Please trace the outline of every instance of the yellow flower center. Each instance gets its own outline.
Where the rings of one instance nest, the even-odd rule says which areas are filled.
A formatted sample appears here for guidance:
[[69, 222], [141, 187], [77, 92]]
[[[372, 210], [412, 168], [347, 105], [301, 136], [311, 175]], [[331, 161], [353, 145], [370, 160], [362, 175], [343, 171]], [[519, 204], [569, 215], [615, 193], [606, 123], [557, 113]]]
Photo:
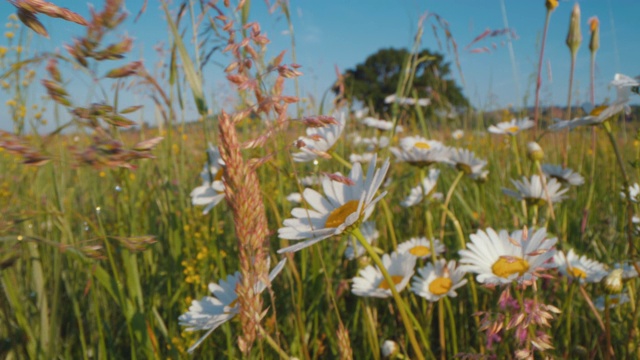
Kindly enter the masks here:
[[509, 133], [516, 133], [519, 129], [519, 127], [517, 126], [512, 126], [505, 129], [505, 131]]
[[472, 169], [471, 168], [468, 164], [462, 163], [457, 163], [456, 165], [456, 169], [468, 175], [472, 173]]
[[441, 295], [445, 294], [451, 289], [452, 283], [451, 279], [444, 277], [439, 277], [432, 281], [429, 285], [429, 291], [433, 294], [437, 295]]
[[338, 227], [343, 224], [348, 216], [352, 214], [358, 210], [359, 200], [350, 200], [343, 205], [333, 210], [329, 215], [327, 219], [325, 224], [325, 228], [334, 228]]
[[511, 256], [509, 257], [500, 257], [492, 266], [492, 270], [494, 274], [498, 276], [503, 278], [507, 278], [513, 274], [517, 273], [521, 276], [529, 269], [529, 265], [526, 260], [515, 256]]
[[533, 197], [524, 198], [528, 205], [532, 206], [536, 205], [540, 207], [546, 205], [546, 200], [541, 198]]
[[[379, 289], [388, 290], [390, 289], [390, 284], [385, 280], [387, 279], [383, 279], [379, 285], [378, 287]], [[394, 284], [394, 285], [398, 285], [403, 279], [403, 276], [397, 275], [392, 275], [391, 278]]]
[[224, 173], [224, 168], [220, 168], [216, 174], [214, 178], [214, 181], [221, 181], [223, 177]]
[[568, 271], [569, 275], [570, 273], [573, 277], [577, 278], [581, 278], [583, 279], [587, 277], [587, 276], [586, 272], [578, 268], [574, 267], [568, 267], [567, 271]]
[[602, 105], [593, 109], [593, 110], [588, 114], [592, 116], [596, 116], [601, 115], [599, 114], [609, 106], [603, 105]]
[[409, 251], [409, 253], [415, 256], [420, 257], [426, 256], [430, 254], [430, 248], [422, 245], [417, 245], [419, 246], [412, 247]]
[[414, 145], [415, 148], [427, 150], [431, 149], [431, 147], [428, 143], [424, 142], [416, 142]]

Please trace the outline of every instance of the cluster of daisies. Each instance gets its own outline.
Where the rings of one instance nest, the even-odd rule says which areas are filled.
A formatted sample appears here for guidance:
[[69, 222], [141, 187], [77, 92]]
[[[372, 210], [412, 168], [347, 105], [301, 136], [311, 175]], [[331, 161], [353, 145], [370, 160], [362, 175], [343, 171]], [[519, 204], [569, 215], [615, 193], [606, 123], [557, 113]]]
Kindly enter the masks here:
[[[560, 274], [581, 285], [604, 281], [612, 297], [609, 304], [620, 304], [629, 300], [622, 290], [623, 280], [638, 276], [635, 265], [617, 264], [611, 272], [606, 265], [576, 254], [573, 249], [566, 252], [556, 250], [557, 238], [548, 237], [545, 228], [509, 232], [487, 228], [470, 235], [471, 242], [458, 252], [459, 261], [445, 259], [446, 248], [440, 240], [416, 237], [398, 245], [395, 251], [382, 255], [382, 269], [372, 264], [362, 268], [352, 280], [352, 293], [358, 296], [384, 298], [392, 296], [392, 287], [399, 292], [410, 286], [412, 292], [428, 301], [435, 302], [446, 296], [457, 297], [456, 290], [467, 284], [466, 273], [475, 273], [477, 282], [488, 285], [530, 284], [554, 267]], [[296, 252], [332, 237], [347, 238], [345, 257], [351, 260], [366, 255], [377, 256], [372, 246], [380, 236], [373, 221], [369, 221], [376, 205], [387, 193], [383, 186], [391, 162], [386, 158], [378, 168], [378, 150], [390, 146], [390, 137], [380, 135], [386, 132], [399, 133], [404, 130], [395, 123], [365, 116], [361, 124], [377, 129], [380, 136], [371, 138], [353, 137], [354, 145], [366, 145], [367, 153], [351, 156], [352, 167], [348, 175], [311, 176], [299, 180], [305, 188], [302, 194], [294, 193], [286, 198], [293, 203], [304, 203], [307, 207], [295, 207], [278, 231], [278, 238], [292, 243], [278, 250], [279, 254]], [[399, 204], [406, 208], [442, 199], [442, 194], [436, 191], [440, 169], [434, 168], [433, 164], [444, 164], [480, 183], [487, 180], [486, 160], [480, 159], [469, 149], [446, 147], [442, 142], [417, 136], [406, 136], [399, 141], [399, 146], [389, 147], [396, 160], [421, 168], [430, 167], [428, 173]], [[220, 282], [209, 284], [210, 295], [194, 301], [188, 311], [179, 317], [179, 321], [188, 331], [207, 330], [206, 334], [191, 347], [191, 352], [215, 329], [238, 314], [236, 287], [241, 275], [238, 271]], [[541, 174], [510, 181], [517, 190], [503, 189], [505, 194], [532, 205], [561, 202], [568, 190], [564, 185], [577, 186], [584, 184], [584, 178], [573, 170], [550, 164], [542, 164]], [[346, 123], [346, 114], [338, 114], [319, 126], [310, 127], [293, 143], [298, 150], [291, 155], [297, 163], [339, 156], [332, 150], [344, 131]], [[204, 206], [205, 214], [224, 198], [224, 164], [217, 149], [211, 146], [207, 151], [207, 161], [201, 174], [203, 184], [191, 192], [193, 205]], [[552, 130], [599, 123], [625, 109], [630, 86], [638, 86], [636, 80], [617, 74], [613, 84], [618, 87], [618, 99], [611, 105], [591, 111], [587, 117], [555, 123]], [[527, 119], [515, 119], [488, 127], [489, 133], [513, 136], [533, 126], [533, 122]], [[640, 187], [636, 184], [627, 191], [633, 202], [639, 202]], [[282, 259], [268, 275], [272, 281], [285, 265]], [[255, 285], [256, 292], [261, 293], [267, 285], [260, 282]], [[537, 144], [529, 144], [530, 152], [542, 151]], [[366, 174], [361, 164], [369, 162]], [[458, 133], [453, 138], [461, 138], [464, 133]], [[311, 187], [322, 187], [322, 193]], [[417, 262], [423, 265], [416, 270]]]

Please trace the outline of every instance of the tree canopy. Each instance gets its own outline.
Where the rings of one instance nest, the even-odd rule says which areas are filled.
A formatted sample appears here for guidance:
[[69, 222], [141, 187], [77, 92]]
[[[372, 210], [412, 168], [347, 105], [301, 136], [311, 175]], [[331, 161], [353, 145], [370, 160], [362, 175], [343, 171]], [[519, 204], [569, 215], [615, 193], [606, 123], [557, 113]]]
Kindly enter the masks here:
[[[368, 57], [363, 63], [359, 64], [353, 69], [346, 70], [343, 75], [344, 83], [344, 96], [350, 100], [356, 99], [368, 104], [372, 104], [376, 112], [380, 113], [388, 110], [390, 104], [385, 104], [384, 99], [388, 96], [396, 93], [397, 87], [407, 61], [412, 54], [407, 49], [399, 49], [390, 48], [382, 49]], [[429, 98], [436, 108], [443, 108], [468, 106], [468, 101], [462, 93], [460, 88], [451, 77], [450, 63], [445, 62], [442, 54], [424, 49], [416, 57], [422, 60], [417, 64], [412, 89], [416, 90], [418, 98]], [[340, 91], [336, 85], [333, 90], [336, 94]], [[406, 95], [412, 97], [412, 90]]]

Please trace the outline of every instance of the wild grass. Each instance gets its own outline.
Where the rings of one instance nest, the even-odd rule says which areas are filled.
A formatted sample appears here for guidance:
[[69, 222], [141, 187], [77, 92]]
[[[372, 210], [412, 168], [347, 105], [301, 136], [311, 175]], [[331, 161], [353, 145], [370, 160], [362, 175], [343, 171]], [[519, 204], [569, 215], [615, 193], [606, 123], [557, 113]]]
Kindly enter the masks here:
[[[436, 190], [449, 198], [448, 203], [434, 201], [406, 209], [399, 204], [425, 175], [425, 170], [395, 161], [388, 147], [376, 149], [379, 160], [392, 159], [384, 196], [371, 217], [381, 235], [374, 245], [379, 254], [390, 253], [408, 238], [425, 236], [440, 239], [447, 249], [441, 257], [457, 260], [470, 235], [488, 228], [513, 230], [545, 228], [559, 250], [574, 250], [613, 269], [615, 264], [637, 262], [638, 237], [629, 216], [638, 213], [637, 204], [620, 197], [624, 184], [640, 179], [640, 137], [636, 125], [618, 114], [597, 127], [595, 139], [587, 126], [564, 133], [543, 132], [552, 119], [542, 111], [536, 140], [545, 152], [540, 162], [565, 165], [585, 176], [586, 184], [570, 188], [564, 202], [534, 208], [504, 195], [502, 188], [515, 189], [510, 180], [538, 174], [537, 163], [527, 155], [527, 143], [533, 139], [531, 129], [514, 136], [488, 134], [487, 126], [519, 115], [468, 111], [449, 121], [427, 118], [420, 107], [394, 106], [391, 113], [378, 115], [406, 128], [402, 134], [387, 133], [362, 125], [341, 101], [321, 103], [323, 110], [300, 107], [307, 121], [287, 110], [287, 105], [301, 100], [285, 92], [283, 84], [300, 75], [295, 64], [282, 65], [282, 59], [265, 59], [258, 25], [249, 23], [250, 3], [206, 5], [188, 1], [177, 16], [165, 7], [173, 39], [168, 78], [151, 78], [135, 61], [116, 68], [116, 90], [106, 90], [109, 108], [73, 102], [52, 59], [83, 67], [91, 78], [103, 48], [126, 57], [129, 49], [114, 50], [104, 43], [99, 31], [116, 31], [98, 20], [119, 19], [121, 2], [108, 0], [100, 13], [88, 21], [96, 47], [70, 46], [69, 54], [31, 54], [27, 60], [17, 47], [26, 39], [13, 39], [0, 61], [4, 91], [12, 98], [14, 132], [0, 134], [0, 355], [4, 358], [188, 358], [187, 349], [207, 331], [187, 332], [177, 321], [195, 300], [211, 295], [207, 287], [242, 269], [245, 279], [252, 275], [239, 302], [248, 299], [254, 284], [265, 279], [265, 269], [255, 264], [260, 256], [270, 257], [272, 266], [285, 256], [289, 261], [252, 310], [267, 314], [252, 325], [244, 313], [221, 326], [194, 351], [198, 358], [381, 358], [381, 344], [390, 339], [399, 346], [392, 358], [434, 358], [529, 357], [632, 358], [638, 356], [638, 276], [626, 280], [621, 290], [631, 301], [603, 312], [591, 304], [602, 294], [610, 298], [602, 282], [581, 284], [552, 270], [527, 289], [516, 285], [482, 286], [471, 272], [457, 296], [430, 303], [407, 289], [400, 292], [401, 301], [354, 296], [349, 287], [359, 270], [372, 263], [372, 253], [350, 262], [343, 255], [352, 238], [342, 233], [294, 254], [280, 255], [276, 251], [293, 243], [278, 238], [277, 231], [298, 205], [285, 200], [290, 193], [302, 192], [301, 177], [350, 172], [349, 154], [363, 152], [363, 145], [353, 145], [352, 136], [373, 137], [390, 134], [392, 147], [407, 135], [421, 135], [453, 147], [468, 148], [489, 164], [487, 181], [474, 181], [449, 166], [435, 164], [441, 171]], [[187, 13], [203, 22], [229, 46], [227, 75], [237, 92], [235, 113], [212, 115], [202, 87], [201, 55], [208, 49], [187, 49], [179, 34]], [[206, 214], [191, 203], [190, 192], [198, 186], [209, 143], [230, 153], [233, 141], [242, 146], [240, 175], [224, 175], [227, 199]], [[329, 114], [347, 113], [346, 128], [328, 156], [306, 163], [294, 163], [290, 154], [299, 150], [292, 144], [320, 114]], [[132, 125], [116, 104], [122, 84], [129, 81], [153, 89], [157, 126], [122, 130]], [[508, 298], [517, 304], [548, 304], [559, 309], [544, 327], [534, 323], [525, 326], [509, 317], [520, 312], [503, 304]], [[242, 217], [263, 205], [269, 233], [248, 246], [246, 228], [255, 215]], [[32, 101], [28, 95], [38, 67], [47, 66], [47, 100]], [[259, 185], [250, 205], [241, 203], [242, 177], [255, 171]], [[191, 124], [177, 120], [181, 102], [195, 102], [200, 118]], [[42, 132], [42, 108], [52, 108], [59, 131]], [[218, 130], [225, 115], [238, 138], [232, 141]], [[531, 341], [549, 336], [552, 348], [537, 349]], [[451, 137], [454, 129], [465, 130], [461, 140]], [[397, 96], [411, 96], [411, 86], [404, 87]], [[405, 306], [408, 324], [403, 321], [399, 306]], [[287, 3], [277, 3], [281, 11], [288, 13]], [[416, 269], [433, 261], [417, 260]], [[417, 59], [407, 59], [408, 70]], [[623, 179], [621, 166], [631, 179]], [[322, 194], [320, 185], [310, 186]]]

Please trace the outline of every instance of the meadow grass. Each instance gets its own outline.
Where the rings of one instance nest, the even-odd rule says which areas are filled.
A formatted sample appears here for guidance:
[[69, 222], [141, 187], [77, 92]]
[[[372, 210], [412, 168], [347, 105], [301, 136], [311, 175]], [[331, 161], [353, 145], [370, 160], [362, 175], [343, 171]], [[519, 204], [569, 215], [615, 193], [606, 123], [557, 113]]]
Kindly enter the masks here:
[[[260, 256], [270, 257], [272, 266], [285, 257], [289, 259], [258, 305], [265, 316], [251, 326], [241, 306], [239, 316], [221, 325], [194, 350], [199, 358], [382, 358], [381, 347], [391, 339], [398, 348], [391, 358], [518, 357], [638, 358], [637, 275], [626, 280], [618, 291], [600, 281], [582, 283], [551, 268], [531, 283], [479, 284], [471, 271], [465, 277], [467, 284], [457, 289], [457, 295], [430, 302], [405, 288], [396, 299], [355, 296], [350, 290], [354, 278], [379, 255], [395, 251], [398, 244], [417, 236], [440, 240], [447, 250], [437, 258], [458, 260], [473, 233], [489, 228], [513, 231], [546, 229], [548, 238], [558, 238], [555, 249], [566, 252], [572, 249], [613, 269], [615, 264], [637, 262], [637, 232], [629, 217], [639, 210], [622, 185], [640, 179], [640, 142], [636, 125], [618, 114], [597, 126], [595, 139], [589, 127], [579, 127], [567, 133], [542, 131], [552, 122], [549, 116], [541, 115], [536, 141], [544, 151], [544, 157], [528, 156], [527, 143], [534, 139], [532, 128], [512, 136], [487, 133], [488, 126], [519, 115], [469, 111], [450, 121], [426, 118], [419, 106], [394, 106], [389, 114], [378, 115], [404, 127], [402, 134], [364, 126], [342, 103], [321, 103], [322, 109], [299, 107], [300, 116], [291, 116], [285, 105], [301, 99], [284, 98], [282, 83], [297, 77], [296, 67], [265, 59], [260, 47], [260, 32], [246, 20], [251, 5], [242, 3], [237, 7], [220, 5], [212, 26], [229, 45], [239, 45], [245, 39], [256, 48], [231, 48], [230, 82], [236, 86], [238, 102], [231, 124], [238, 136], [224, 132], [224, 113], [212, 117], [203, 93], [198, 57], [191, 59], [184, 43], [176, 42], [169, 70], [172, 78], [160, 79], [150, 87], [170, 89], [156, 97], [157, 126], [123, 130], [126, 121], [115, 116], [116, 110], [95, 110], [98, 116], [74, 116], [67, 130], [50, 133], [37, 132], [43, 121], [40, 108], [52, 106], [60, 127], [67, 121], [67, 110], [89, 108], [90, 104], [65, 104], [65, 93], [47, 86], [49, 100], [32, 103], [27, 95], [36, 74], [29, 72], [52, 58], [74, 62], [52, 54], [29, 63], [12, 44], [3, 56], [5, 91], [11, 94], [15, 131], [1, 133], [0, 170], [0, 355], [4, 358], [189, 358], [187, 351], [207, 330], [188, 332], [177, 320], [197, 299], [211, 295], [207, 287], [242, 269], [243, 276], [256, 275], [246, 289], [265, 281], [265, 269], [256, 265]], [[346, 247], [356, 241], [347, 231], [296, 253], [281, 255], [277, 251], [296, 242], [278, 238], [278, 230], [298, 205], [285, 199], [289, 194], [303, 191], [300, 178], [350, 172], [349, 156], [366, 148], [353, 142], [354, 135], [369, 138], [387, 135], [393, 148], [409, 135], [422, 135], [451, 147], [469, 149], [486, 162], [487, 180], [475, 181], [453, 166], [430, 164], [441, 171], [435, 190], [443, 194], [442, 200], [429, 200], [408, 208], [399, 205], [426, 175], [427, 169], [396, 161], [388, 146], [377, 147], [378, 167], [389, 157], [392, 161], [381, 191], [388, 191], [371, 216], [380, 235], [370, 251], [353, 262], [344, 257]], [[539, 174], [538, 162], [566, 165], [584, 176], [585, 185], [570, 187], [563, 202], [531, 206], [503, 194], [503, 188], [516, 189], [510, 180]], [[210, 158], [206, 151], [210, 144], [230, 153], [233, 141], [247, 145], [241, 152], [244, 164], [230, 164], [227, 153], [224, 176], [227, 198], [205, 215], [202, 207], [192, 205], [191, 191], [202, 183], [199, 173]], [[346, 126], [332, 150], [309, 162], [293, 162], [291, 154], [300, 151], [293, 144], [322, 112], [339, 119], [338, 110], [346, 114]], [[258, 204], [263, 205], [269, 232], [265, 241], [252, 249], [237, 225], [253, 226], [244, 215], [258, 203], [242, 203], [243, 184], [227, 173], [237, 165], [245, 175], [255, 171], [259, 184]], [[194, 99], [201, 118], [191, 124], [180, 120], [180, 102]], [[593, 304], [601, 294], [609, 301], [622, 292], [631, 301], [601, 312]], [[417, 262], [415, 269], [436, 261], [435, 251]], [[146, 71], [135, 69], [126, 76], [149, 81]], [[235, 41], [223, 36], [236, 26], [240, 30]], [[411, 95], [411, 85], [398, 89], [398, 97]], [[168, 16], [170, 31], [177, 36], [179, 26]], [[105, 7], [103, 15], [115, 18], [119, 12]], [[43, 78], [56, 80], [52, 64]], [[465, 130], [460, 140], [452, 137], [454, 129]], [[536, 307], [544, 304], [556, 307], [560, 312]], [[139, 145], [161, 136], [159, 144]], [[526, 317], [551, 315], [546, 321]], [[252, 60], [253, 68], [242, 67], [245, 60]], [[621, 162], [611, 146], [615, 143], [620, 152]], [[322, 194], [321, 185], [307, 185]], [[255, 331], [255, 344], [247, 334]], [[622, 177], [622, 165], [630, 179]]]

